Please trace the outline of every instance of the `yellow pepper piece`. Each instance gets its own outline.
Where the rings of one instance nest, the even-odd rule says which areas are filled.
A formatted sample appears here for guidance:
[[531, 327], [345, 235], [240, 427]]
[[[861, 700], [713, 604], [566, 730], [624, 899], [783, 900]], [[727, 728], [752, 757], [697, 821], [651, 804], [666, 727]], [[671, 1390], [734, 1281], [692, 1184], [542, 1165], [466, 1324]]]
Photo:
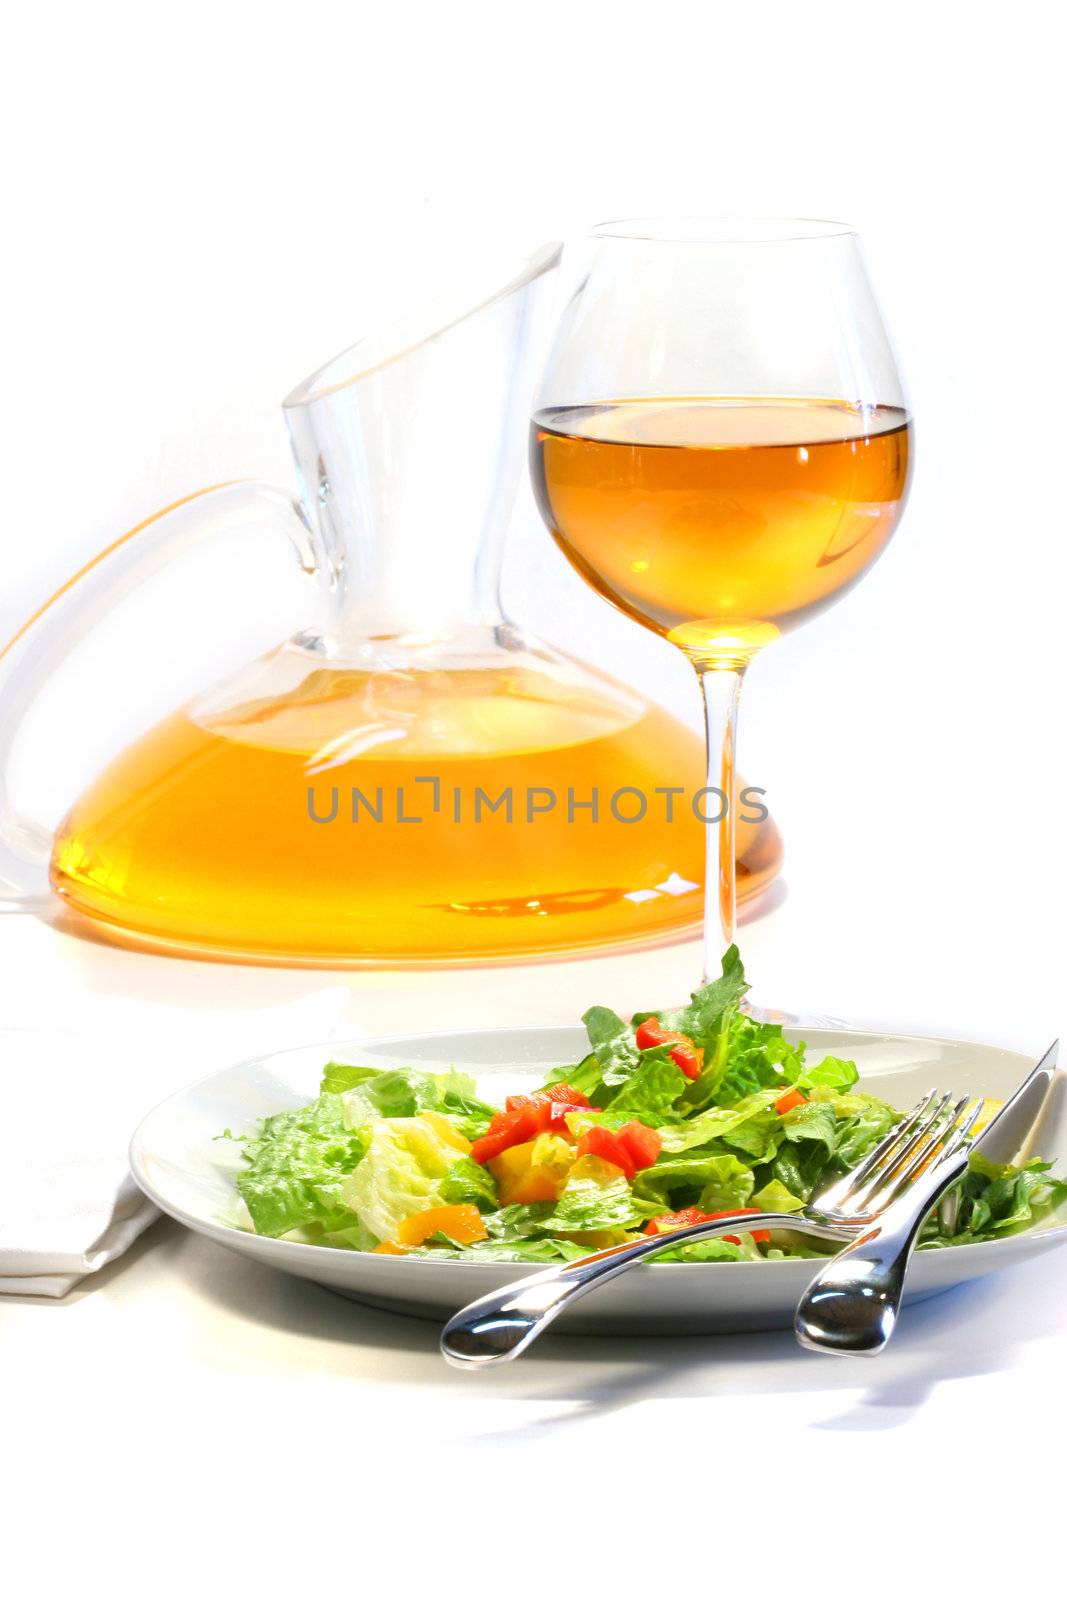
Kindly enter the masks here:
[[[982, 1131], [1000, 1111], [1005, 1103], [1001, 1100], [985, 1097], [982, 1111], [971, 1132], [972, 1138]], [[965, 1109], [963, 1119], [964, 1121], [976, 1102], [973, 1097]]]
[[456, 1205], [435, 1207], [403, 1219], [397, 1229], [397, 1244], [404, 1246], [418, 1246], [435, 1233], [443, 1233], [456, 1244], [466, 1244], [487, 1238], [487, 1230], [476, 1205], [465, 1203]]
[[489, 1161], [488, 1167], [497, 1184], [499, 1201], [502, 1206], [514, 1204], [555, 1203], [568, 1178], [574, 1159], [574, 1148], [565, 1140], [557, 1135], [545, 1133], [530, 1141], [511, 1147]]
[[445, 1115], [431, 1111], [420, 1112], [416, 1121], [426, 1124], [434, 1132], [441, 1143], [454, 1149], [461, 1155], [469, 1154], [471, 1143], [454, 1125]]

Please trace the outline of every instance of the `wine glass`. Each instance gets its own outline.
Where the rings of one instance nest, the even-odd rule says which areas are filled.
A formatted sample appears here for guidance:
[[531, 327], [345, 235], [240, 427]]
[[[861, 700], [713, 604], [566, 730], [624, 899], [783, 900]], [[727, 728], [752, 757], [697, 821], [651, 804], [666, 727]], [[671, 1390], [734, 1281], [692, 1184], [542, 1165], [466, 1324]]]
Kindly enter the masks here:
[[739, 695], [746, 668], [761, 649], [825, 608], [859, 579], [886, 546], [905, 503], [912, 429], [894, 359], [865, 271], [856, 231], [844, 224], [820, 220], [651, 218], [606, 223], [594, 230], [592, 260], [562, 318], [533, 416], [530, 457], [541, 514], [569, 561], [594, 588], [625, 613], [680, 647], [697, 671], [707, 720], [707, 788], [693, 801], [706, 825], [704, 979], [714, 976], [736, 932], [734, 753]]

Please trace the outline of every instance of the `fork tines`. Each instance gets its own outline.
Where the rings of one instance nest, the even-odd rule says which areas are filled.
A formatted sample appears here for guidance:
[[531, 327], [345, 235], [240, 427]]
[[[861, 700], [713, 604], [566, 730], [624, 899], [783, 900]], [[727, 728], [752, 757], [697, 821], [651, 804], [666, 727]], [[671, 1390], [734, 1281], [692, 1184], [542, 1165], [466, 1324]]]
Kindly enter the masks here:
[[978, 1100], [964, 1119], [970, 1096], [965, 1096], [953, 1102], [953, 1095], [934, 1090], [928, 1092], [916, 1106], [896, 1124], [860, 1165], [855, 1169], [824, 1199], [850, 1211], [883, 1210], [923, 1168], [954, 1153], [967, 1141], [983, 1110], [984, 1101]]

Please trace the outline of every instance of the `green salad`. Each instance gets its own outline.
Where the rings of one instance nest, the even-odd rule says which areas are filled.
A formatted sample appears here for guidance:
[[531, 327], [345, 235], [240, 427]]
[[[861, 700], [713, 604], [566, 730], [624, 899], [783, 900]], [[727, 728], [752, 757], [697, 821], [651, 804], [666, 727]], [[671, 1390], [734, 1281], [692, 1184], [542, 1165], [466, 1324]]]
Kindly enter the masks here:
[[[263, 1119], [256, 1135], [243, 1137], [236, 1185], [252, 1227], [260, 1234], [345, 1249], [433, 1258], [546, 1263], [574, 1259], [647, 1233], [664, 1235], [707, 1217], [738, 1216], [737, 1233], [664, 1249], [657, 1261], [748, 1261], [820, 1255], [827, 1249], [788, 1230], [744, 1229], [746, 1213], [794, 1211], [864, 1158], [900, 1115], [895, 1108], [858, 1087], [855, 1063], [833, 1056], [809, 1061], [804, 1043], [788, 1043], [780, 1026], [756, 1021], [740, 1009], [747, 985], [736, 947], [730, 947], [719, 978], [701, 988], [677, 1011], [638, 1012], [628, 1021], [599, 1005], [584, 1014], [590, 1050], [579, 1062], [553, 1070], [541, 1087], [490, 1105], [467, 1074], [327, 1063], [316, 1101]], [[1015, 1167], [992, 1164], [976, 1152], [961, 1183], [959, 1206], [939, 1209], [925, 1224], [920, 1245], [933, 1248], [991, 1239], [1024, 1228], [1067, 1196], [1067, 1188], [1040, 1159]]]

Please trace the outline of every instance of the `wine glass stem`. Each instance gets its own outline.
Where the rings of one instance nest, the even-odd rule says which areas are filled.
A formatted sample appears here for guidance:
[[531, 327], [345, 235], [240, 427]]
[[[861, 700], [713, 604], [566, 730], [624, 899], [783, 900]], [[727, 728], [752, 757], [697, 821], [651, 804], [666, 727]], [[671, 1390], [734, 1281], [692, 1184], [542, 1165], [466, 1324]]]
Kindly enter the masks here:
[[736, 832], [735, 759], [737, 715], [743, 672], [735, 663], [719, 665], [712, 663], [697, 665], [705, 712], [707, 751], [707, 786], [700, 809], [706, 823], [703, 961], [704, 981], [712, 981], [720, 972], [723, 953], [734, 942], [736, 919]]

